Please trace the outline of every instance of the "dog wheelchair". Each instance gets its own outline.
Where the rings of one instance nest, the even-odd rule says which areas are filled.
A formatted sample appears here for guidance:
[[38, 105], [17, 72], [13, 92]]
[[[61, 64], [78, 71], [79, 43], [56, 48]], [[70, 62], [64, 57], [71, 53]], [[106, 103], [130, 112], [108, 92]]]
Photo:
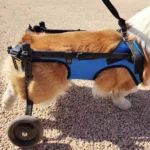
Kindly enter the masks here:
[[[142, 80], [143, 61], [144, 57], [140, 49], [136, 43], [127, 41], [126, 34], [126, 28], [125, 21], [120, 17], [118, 13], [109, 0], [102, 0], [108, 8], [119, 21], [119, 25], [121, 26], [121, 31], [123, 35], [123, 41], [130, 50], [130, 53], [116, 53], [114, 52], [110, 53], [106, 53], [76, 52], [59, 52], [53, 51], [36, 51], [31, 48], [29, 43], [20, 44], [13, 48], [8, 46], [8, 53], [12, 56], [12, 60], [14, 64], [14, 66], [18, 71], [16, 60], [21, 61], [22, 67], [25, 73], [26, 96], [27, 98], [25, 116], [19, 117], [12, 121], [8, 128], [8, 136], [11, 142], [16, 145], [20, 147], [27, 147], [32, 146], [38, 143], [42, 140], [43, 134], [43, 127], [41, 122], [36, 118], [32, 116], [33, 103], [31, 99], [29, 99], [28, 94], [28, 86], [33, 77], [32, 74], [32, 63], [37, 62], [57, 62], [61, 61], [68, 69], [68, 66], [74, 63], [74, 59], [79, 60], [77, 61], [84, 60], [87, 62], [99, 59], [103, 59], [107, 58], [106, 62], [111, 66], [108, 67], [118, 67], [116, 66], [110, 65], [120, 60], [126, 61], [132, 64], [132, 68], [119, 65], [117, 66], [125, 67], [130, 73], [134, 80], [136, 84], [139, 84]], [[58, 33], [84, 31], [79, 29], [77, 30], [67, 30], [47, 29], [44, 22], [40, 22], [38, 26], [32, 27], [30, 24], [28, 29], [29, 31], [39, 33], [43, 32], [51, 34]], [[86, 77], [89, 79], [93, 80], [96, 78], [96, 74], [94, 77]], [[78, 77], [81, 79], [83, 78]]]

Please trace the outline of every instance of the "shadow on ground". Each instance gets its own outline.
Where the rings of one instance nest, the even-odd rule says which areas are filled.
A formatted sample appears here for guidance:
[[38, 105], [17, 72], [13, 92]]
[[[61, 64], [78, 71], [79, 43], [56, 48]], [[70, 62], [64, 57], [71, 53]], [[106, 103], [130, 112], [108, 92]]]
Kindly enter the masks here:
[[[100, 99], [102, 98], [94, 99], [91, 93], [91, 88], [87, 87], [79, 87], [75, 85], [69, 90], [69, 92], [67, 95], [59, 100], [56, 104], [57, 110], [49, 112], [56, 118], [54, 122], [48, 119], [41, 119], [42, 123], [43, 123], [44, 129], [56, 129], [61, 131], [62, 135], [57, 138], [57, 140], [61, 140], [62, 138], [69, 137], [78, 139], [90, 142], [99, 142], [108, 141], [118, 146], [122, 150], [139, 148], [144, 149], [140, 144], [142, 142], [150, 142], [150, 105], [149, 98], [150, 94], [149, 91], [144, 91], [140, 90], [138, 93], [130, 95], [126, 97], [132, 102], [132, 107], [128, 110], [124, 111], [120, 110], [113, 105], [110, 99]], [[50, 141], [55, 139], [49, 137], [43, 139], [43, 146], [46, 141]], [[68, 145], [68, 149], [70, 148]]]
[[[34, 149], [37, 150], [35, 149], [48, 150], [71, 150], [71, 147], [67, 144], [63, 144], [57, 143], [59, 144], [55, 143], [50, 143], [52, 144], [44, 142], [41, 144], [39, 144], [31, 148]], [[23, 148], [20, 150], [29, 150], [30, 148]]]

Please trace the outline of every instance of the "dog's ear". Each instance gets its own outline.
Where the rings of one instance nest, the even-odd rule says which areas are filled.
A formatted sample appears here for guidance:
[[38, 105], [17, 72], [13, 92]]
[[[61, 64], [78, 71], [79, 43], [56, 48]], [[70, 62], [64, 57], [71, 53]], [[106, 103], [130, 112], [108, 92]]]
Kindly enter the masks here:
[[28, 33], [24, 35], [19, 43], [19, 44], [27, 42], [31, 44], [32, 43], [34, 42], [34, 36], [31, 34]]

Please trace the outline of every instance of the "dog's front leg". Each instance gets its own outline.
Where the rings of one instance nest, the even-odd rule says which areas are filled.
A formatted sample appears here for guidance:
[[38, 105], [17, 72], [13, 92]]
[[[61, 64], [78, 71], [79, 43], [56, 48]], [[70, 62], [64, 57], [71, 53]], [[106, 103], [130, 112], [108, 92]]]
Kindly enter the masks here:
[[6, 110], [10, 110], [12, 108], [17, 96], [16, 97], [16, 93], [13, 85], [11, 82], [12, 81], [9, 81], [7, 87], [7, 88], [4, 94], [3, 95], [1, 103], [3, 109]]

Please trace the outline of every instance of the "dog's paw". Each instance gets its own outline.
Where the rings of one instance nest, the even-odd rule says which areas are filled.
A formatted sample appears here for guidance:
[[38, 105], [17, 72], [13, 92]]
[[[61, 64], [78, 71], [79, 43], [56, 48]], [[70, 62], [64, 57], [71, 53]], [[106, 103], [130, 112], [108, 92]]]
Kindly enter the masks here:
[[2, 98], [2, 99], [1, 103], [2, 109], [8, 111], [12, 109], [14, 102], [16, 98], [17, 97], [7, 92], [5, 92]]
[[130, 100], [129, 102], [126, 98], [123, 98], [118, 100], [113, 100], [113, 103], [119, 108], [123, 110], [126, 110], [130, 108], [131, 106]]
[[9, 105], [5, 103], [2, 103], [1, 105], [2, 107], [3, 112], [4, 111], [8, 111], [12, 110], [12, 105]]

